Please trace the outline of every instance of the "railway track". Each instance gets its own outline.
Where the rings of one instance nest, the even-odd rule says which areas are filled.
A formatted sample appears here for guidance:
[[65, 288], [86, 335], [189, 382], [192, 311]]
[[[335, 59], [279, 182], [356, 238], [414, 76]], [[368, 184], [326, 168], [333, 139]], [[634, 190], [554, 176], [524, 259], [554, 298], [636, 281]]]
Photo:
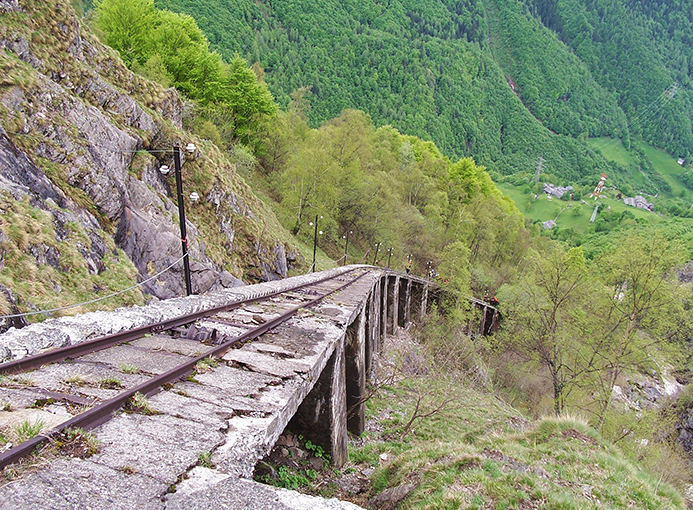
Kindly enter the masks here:
[[68, 429], [92, 429], [108, 420], [140, 396], [150, 396], [192, 374], [206, 363], [211, 363], [228, 351], [253, 340], [287, 322], [298, 313], [315, 305], [327, 297], [351, 285], [367, 273], [366, 269], [356, 268], [346, 272], [263, 296], [236, 302], [74, 345], [53, 350], [0, 365], [0, 402], [8, 400], [26, 409], [47, 406], [59, 406], [66, 419], [46, 432], [4, 450], [0, 455], [0, 470], [31, 454], [38, 446]]

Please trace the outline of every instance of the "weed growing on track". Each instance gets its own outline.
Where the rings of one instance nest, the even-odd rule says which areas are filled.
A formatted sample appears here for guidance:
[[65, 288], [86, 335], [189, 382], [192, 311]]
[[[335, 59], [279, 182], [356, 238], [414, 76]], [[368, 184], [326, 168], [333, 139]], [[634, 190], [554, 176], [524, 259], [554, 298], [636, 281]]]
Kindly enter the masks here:
[[101, 443], [92, 433], [87, 432], [80, 428], [67, 428], [55, 437], [52, 441], [59, 453], [70, 457], [87, 458], [97, 453], [100, 449]]
[[133, 365], [125, 364], [121, 364], [120, 366], [120, 370], [122, 373], [129, 374], [137, 374], [141, 371], [140, 370], [139, 368]]
[[43, 430], [46, 425], [43, 419], [38, 418], [32, 424], [28, 419], [12, 427], [16, 437], [17, 443], [21, 443], [29, 440], [38, 435]]
[[195, 365], [195, 372], [199, 374], [207, 372], [213, 369], [218, 367], [218, 361], [213, 357], [206, 357], [199, 361]]
[[88, 385], [88, 381], [87, 377], [81, 374], [74, 374], [64, 379], [65, 383], [73, 385], [82, 386]]
[[135, 413], [147, 415], [152, 415], [161, 414], [160, 412], [155, 410], [151, 405], [146, 397], [142, 394], [138, 392], [130, 398], [124, 407], [124, 411], [131, 413]]
[[124, 387], [122, 383], [119, 378], [113, 377], [108, 377], [101, 379], [96, 383], [97, 387], [101, 388], [110, 389], [116, 389]]
[[206, 451], [204, 451], [199, 453], [198, 458], [199, 465], [206, 468], [213, 468], [214, 466], [211, 460], [211, 453]]

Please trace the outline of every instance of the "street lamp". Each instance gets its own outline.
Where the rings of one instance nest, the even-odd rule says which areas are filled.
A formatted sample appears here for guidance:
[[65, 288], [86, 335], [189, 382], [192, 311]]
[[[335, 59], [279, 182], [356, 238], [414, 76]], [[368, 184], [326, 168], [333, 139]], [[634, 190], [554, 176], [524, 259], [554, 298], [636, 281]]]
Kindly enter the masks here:
[[[179, 214], [181, 238], [183, 256], [184, 274], [186, 290], [186, 295], [192, 295], [192, 290], [191, 277], [188, 250], [188, 245], [182, 182], [181, 165], [181, 155], [180, 146], [177, 142], [173, 148], [177, 195]], [[186, 144], [186, 151], [191, 154], [195, 153], [196, 147], [193, 143]], [[162, 165], [159, 169], [160, 173], [165, 176], [170, 172], [170, 168], [166, 165]], [[194, 204], [200, 197], [198, 193], [192, 192], [189, 197]]]
[[342, 236], [346, 241], [345, 243], [344, 260], [344, 265], [347, 265], [347, 251], [349, 239], [349, 235], [353, 233], [354, 232], [350, 230], [346, 232], [346, 234]]
[[376, 243], [375, 256], [374, 255], [373, 265], [376, 265], [378, 253], [380, 251], [380, 247], [382, 243]]
[[[323, 216], [318, 216], [317, 213], [315, 219], [314, 240], [313, 261], [312, 268], [312, 272], [315, 272], [316, 260], [317, 241], [318, 231], [318, 219], [323, 219]], [[309, 225], [313, 225], [313, 222], [310, 222]], [[322, 231], [320, 231], [320, 234], [322, 234]]]
[[387, 267], [389, 270], [390, 266], [390, 263], [391, 257], [393, 250], [392, 246], [391, 248], [388, 249], [388, 258]]

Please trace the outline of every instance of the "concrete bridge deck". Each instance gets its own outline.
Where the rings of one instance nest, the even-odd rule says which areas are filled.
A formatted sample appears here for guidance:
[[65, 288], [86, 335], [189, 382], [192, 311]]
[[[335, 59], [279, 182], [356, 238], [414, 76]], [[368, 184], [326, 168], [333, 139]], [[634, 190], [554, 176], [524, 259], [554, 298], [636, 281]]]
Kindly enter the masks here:
[[[269, 451], [286, 426], [324, 447], [337, 467], [346, 460], [347, 430], [359, 435], [364, 429], [364, 405], [357, 405], [384, 335], [426, 312], [431, 283], [414, 276], [372, 269], [358, 282], [258, 339], [226, 354], [217, 367], [195, 375], [194, 380], [183, 380], [149, 399], [156, 415], [122, 413], [93, 431], [101, 443], [100, 452], [86, 459], [58, 457], [38, 470], [0, 487], [0, 502], [3, 509], [36, 506], [40, 508], [210, 508], [328, 508], [357, 508], [341, 502], [320, 500], [300, 500], [302, 496], [260, 485], [250, 480], [255, 463]], [[268, 293], [292, 282], [286, 280], [234, 289], [209, 296], [194, 296], [159, 303], [137, 310], [125, 310], [50, 321], [0, 337], [0, 348], [19, 353], [29, 345], [44, 345], [46, 336], [71, 341], [88, 338], [90, 330], [116, 329], [191, 308]], [[240, 323], [248, 316], [272, 315], [271, 305], [236, 310], [229, 321]], [[157, 340], [163, 356], [195, 347], [181, 339]], [[32, 378], [58, 379], [62, 374], [52, 374], [50, 365], [32, 372]], [[21, 390], [0, 389], [0, 399], [21, 398]], [[100, 359], [97, 352], [93, 357], [94, 364], [106, 364], [114, 360]], [[214, 468], [202, 467], [201, 454], [205, 456]], [[298, 278], [305, 280], [321, 277], [317, 273]], [[330, 270], [337, 274], [346, 269]], [[59, 405], [52, 412], [61, 413]]]

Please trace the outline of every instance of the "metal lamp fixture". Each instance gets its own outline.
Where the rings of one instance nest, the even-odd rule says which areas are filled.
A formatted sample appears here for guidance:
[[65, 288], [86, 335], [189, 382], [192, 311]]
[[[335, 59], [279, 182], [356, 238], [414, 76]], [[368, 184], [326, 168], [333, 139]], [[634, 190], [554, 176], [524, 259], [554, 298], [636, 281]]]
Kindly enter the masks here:
[[[182, 247], [186, 292], [187, 296], [192, 294], [191, 276], [188, 252], [188, 245], [185, 214], [181, 168], [182, 164], [181, 148], [179, 143], [176, 143], [173, 148], [176, 183]], [[194, 143], [190, 142], [185, 147], [185, 151], [191, 155], [195, 153], [197, 149]], [[158, 170], [163, 176], [167, 176], [171, 170], [168, 165], [161, 165]], [[201, 198], [197, 192], [193, 192], [188, 196], [192, 203], [196, 202]]]
[[375, 252], [373, 263], [372, 265], [376, 265], [377, 263], [378, 252], [380, 251], [381, 242], [377, 243], [376, 243], [374, 252]]

